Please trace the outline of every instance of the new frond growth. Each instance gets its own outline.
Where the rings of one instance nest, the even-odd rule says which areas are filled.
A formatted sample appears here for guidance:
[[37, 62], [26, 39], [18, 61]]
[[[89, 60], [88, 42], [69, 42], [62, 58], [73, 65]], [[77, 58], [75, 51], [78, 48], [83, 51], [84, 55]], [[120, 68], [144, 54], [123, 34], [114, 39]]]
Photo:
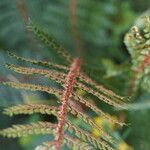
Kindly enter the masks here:
[[149, 83], [150, 65], [150, 16], [143, 16], [139, 18], [135, 26], [133, 26], [129, 32], [129, 33], [126, 34], [125, 39], [125, 43], [132, 58], [132, 67], [134, 74], [133, 72], [133, 77], [131, 85], [130, 94], [132, 94], [141, 86], [147, 90], [149, 91], [150, 87], [149, 89], [150, 81]]
[[[123, 107], [125, 102], [124, 98], [96, 83], [86, 75], [82, 71], [82, 62], [81, 58], [72, 58], [64, 48], [59, 44], [51, 37], [36, 26], [31, 23], [30, 28], [38, 38], [50, 47], [55, 50], [71, 64], [68, 66], [61, 65], [50, 62], [38, 61], [31, 59], [21, 57], [16, 55], [9, 52], [9, 56], [20, 61], [33, 64], [39, 66], [46, 67], [43, 69], [32, 68], [30, 67], [19, 66], [12, 64], [6, 64], [7, 68], [21, 74], [32, 75], [38, 75], [49, 79], [59, 83], [62, 88], [59, 89], [48, 86], [41, 85], [37, 85], [29, 83], [3, 82], [4, 85], [7, 85], [18, 89], [22, 89], [34, 91], [40, 91], [55, 95], [58, 99], [59, 106], [52, 106], [44, 104], [25, 104], [14, 106], [4, 109], [4, 114], [11, 116], [15, 115], [26, 114], [31, 115], [37, 113], [51, 115], [51, 114], [57, 117], [58, 123], [54, 124], [47, 122], [40, 122], [34, 123], [27, 125], [14, 125], [10, 128], [4, 129], [0, 131], [1, 135], [9, 137], [18, 137], [25, 136], [33, 134], [52, 134], [54, 137], [53, 141], [49, 141], [38, 147], [36, 149], [45, 148], [49, 149], [53, 147], [54, 149], [59, 150], [66, 144], [70, 149], [87, 150], [99, 149], [104, 150], [113, 150], [115, 147], [115, 140], [102, 127], [95, 123], [93, 119], [84, 111], [78, 108], [78, 104], [79, 105], [86, 107], [97, 114], [97, 115], [102, 116], [122, 126], [124, 123], [120, 122], [116, 119], [114, 119], [96, 106], [96, 105], [78, 93], [78, 89], [81, 89], [90, 94], [96, 97], [101, 101], [105, 103], [114, 107]], [[71, 115], [84, 122], [86, 125], [96, 129], [102, 134], [101, 138], [96, 137], [93, 135], [91, 130], [88, 131], [74, 124], [69, 117]]]

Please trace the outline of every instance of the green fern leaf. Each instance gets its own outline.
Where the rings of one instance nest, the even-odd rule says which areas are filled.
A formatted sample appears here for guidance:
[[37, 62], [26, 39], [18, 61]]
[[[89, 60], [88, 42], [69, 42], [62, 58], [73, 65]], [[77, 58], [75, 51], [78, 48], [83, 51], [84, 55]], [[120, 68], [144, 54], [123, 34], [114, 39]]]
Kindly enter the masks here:
[[36, 74], [41, 75], [45, 77], [55, 81], [61, 84], [65, 84], [64, 83], [65, 74], [57, 71], [52, 70], [54, 71], [44, 69], [40, 69], [30, 68], [18, 66], [11, 64], [6, 64], [5, 66], [10, 69], [18, 73], [29, 75], [33, 75]]
[[53, 127], [54, 129], [55, 125], [48, 122], [36, 122], [38, 123], [34, 123], [27, 125], [13, 125], [12, 127], [5, 129], [2, 130], [1, 129], [0, 134], [6, 137], [10, 137], [9, 138], [11, 137], [13, 138], [27, 136], [35, 134], [53, 134], [54, 130], [53, 132]]
[[51, 114], [56, 115], [58, 110], [58, 108], [53, 106], [49, 106], [44, 104], [25, 104], [23, 105], [18, 105], [7, 108], [5, 108], [3, 113], [10, 116], [22, 114], [30, 114], [30, 115], [34, 113], [48, 114], [49, 115]]
[[64, 57], [66, 61], [67, 60], [69, 62], [73, 61], [72, 60], [72, 58], [65, 48], [54, 39], [55, 38], [50, 36], [46, 33], [33, 23], [31, 22], [30, 21], [28, 28], [29, 30], [33, 32], [36, 36], [37, 37], [48, 46], [54, 50], [56, 50], [59, 55]]
[[21, 61], [28, 63], [31, 63], [32, 64], [41, 66], [51, 68], [62, 70], [68, 70], [68, 68], [67, 67], [63, 65], [59, 65], [51, 62], [43, 61], [39, 61], [27, 58], [18, 56], [13, 53], [8, 51], [8, 55], [13, 58], [18, 60]]
[[53, 94], [59, 97], [61, 95], [61, 91], [60, 91], [57, 89], [52, 88], [45, 86], [32, 84], [24, 83], [9, 82], [3, 82], [3, 84], [17, 89], [24, 89], [34, 91], [41, 91], [46, 92], [50, 94]]

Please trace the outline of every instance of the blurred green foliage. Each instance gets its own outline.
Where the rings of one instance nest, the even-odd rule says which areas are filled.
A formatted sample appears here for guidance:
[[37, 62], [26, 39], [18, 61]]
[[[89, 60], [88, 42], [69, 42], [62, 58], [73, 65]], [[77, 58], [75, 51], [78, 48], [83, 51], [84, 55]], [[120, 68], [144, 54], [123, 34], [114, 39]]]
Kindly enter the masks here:
[[[131, 78], [131, 58], [123, 42], [124, 35], [134, 23], [137, 17], [149, 8], [150, 0], [78, 0], [78, 9], [77, 13], [78, 19], [78, 28], [84, 49], [84, 60], [87, 65], [84, 69], [88, 74], [98, 82], [102, 83], [111, 89], [115, 90], [119, 93], [126, 96]], [[75, 43], [71, 31], [69, 0], [62, 1], [56, 0], [0, 0], [0, 64], [0, 81], [8, 80], [17, 80], [12, 73], [8, 72], [8, 70], [4, 68], [4, 63], [12, 61], [7, 55], [7, 50], [12, 51], [20, 55], [42, 60], [51, 60], [55, 62], [60, 62], [59, 58], [51, 51], [35, 40], [32, 34], [27, 31], [26, 26], [29, 18], [44, 28], [46, 32], [53, 34], [73, 55], [75, 50]], [[150, 150], [150, 134], [149, 130], [150, 124], [150, 109], [144, 109], [137, 109], [126, 111], [125, 112], [119, 111], [115, 113], [122, 118], [122, 114], [131, 125], [121, 130], [116, 131], [118, 135], [136, 150]], [[0, 111], [4, 107], [17, 103], [21, 103], [27, 101], [34, 101], [38, 99], [45, 99], [51, 103], [51, 96], [39, 93], [34, 95], [28, 92], [13, 90], [7, 87], [0, 87]], [[16, 140], [0, 138], [0, 150], [7, 150], [13, 149], [18, 150], [31, 150], [38, 143], [45, 140], [38, 137], [30, 137], [27, 139]], [[24, 122], [28, 122], [36, 119], [41, 116], [34, 116], [30, 118], [23, 116], [11, 119], [7, 118], [1, 113], [0, 124], [0, 128], [8, 127], [13, 122], [19, 123]], [[146, 93], [145, 91], [140, 91], [134, 100], [134, 103], [150, 101], [150, 93]], [[16, 75], [20, 80], [27, 81], [31, 81], [34, 79]], [[37, 77], [36, 82], [48, 83], [47, 81], [42, 80]], [[46, 115], [43, 119], [50, 120]], [[49, 84], [56, 86], [52, 81]]]

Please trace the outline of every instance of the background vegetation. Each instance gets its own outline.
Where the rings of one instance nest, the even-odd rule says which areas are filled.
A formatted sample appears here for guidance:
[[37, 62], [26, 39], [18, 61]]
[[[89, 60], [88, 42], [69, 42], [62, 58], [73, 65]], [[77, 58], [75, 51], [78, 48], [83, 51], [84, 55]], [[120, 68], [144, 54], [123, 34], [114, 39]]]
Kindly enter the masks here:
[[[77, 17], [77, 22], [78, 32], [83, 45], [84, 52], [83, 55], [85, 63], [89, 65], [85, 69], [89, 76], [98, 82], [103, 84], [107, 87], [114, 90], [121, 95], [128, 96], [128, 91], [131, 80], [131, 58], [123, 42], [124, 36], [129, 30], [139, 15], [149, 9], [150, 0], [128, 0], [124, 1], [120, 0], [78, 0]], [[75, 53], [76, 47], [72, 32], [72, 26], [70, 12], [70, 5], [69, 0], [62, 1], [56, 0], [0, 0], [0, 81], [11, 80], [16, 81], [15, 75], [3, 66], [7, 62], [12, 62], [19, 63], [9, 59], [7, 55], [7, 50], [17, 53], [19, 55], [42, 60], [50, 60], [59, 63], [61, 62], [60, 58], [56, 56], [55, 52], [50, 50], [34, 39], [34, 37], [31, 33], [27, 31], [26, 26], [29, 18], [45, 29], [49, 33], [53, 35], [59, 41], [73, 54]], [[150, 150], [150, 134], [149, 130], [150, 124], [150, 111], [149, 107], [150, 103], [150, 93], [140, 89], [136, 97], [131, 99], [134, 104], [129, 105], [128, 111], [118, 110], [115, 113], [113, 110], [114, 115], [117, 115], [119, 119], [131, 124], [127, 127], [119, 128], [108, 122], [107, 124], [111, 129], [112, 134], [116, 137], [120, 139], [119, 147], [118, 150]], [[38, 101], [45, 101], [49, 103], [53, 102], [51, 96], [41, 93], [32, 93], [1, 86], [0, 89], [0, 112], [5, 107], [15, 104]], [[0, 150], [8, 150], [12, 149], [21, 150], [30, 150], [49, 137], [42, 137], [32, 137], [17, 139], [12, 139], [0, 138]], [[54, 120], [53, 116], [49, 119], [46, 115], [43, 119], [38, 115], [30, 117], [25, 116], [15, 117], [11, 119], [0, 113], [0, 128], [4, 128], [9, 126], [13, 123], [29, 122], [32, 120], [37, 120], [40, 118], [44, 120]], [[19, 76], [17, 75], [20, 80], [25, 81], [34, 80], [25, 76]], [[48, 82], [37, 77], [35, 82], [47, 83]], [[103, 118], [93, 118], [99, 123], [104, 122]], [[109, 112], [112, 111], [104, 106], [102, 107]], [[97, 132], [93, 130], [93, 134], [97, 134]], [[48, 83], [56, 86], [53, 82]]]

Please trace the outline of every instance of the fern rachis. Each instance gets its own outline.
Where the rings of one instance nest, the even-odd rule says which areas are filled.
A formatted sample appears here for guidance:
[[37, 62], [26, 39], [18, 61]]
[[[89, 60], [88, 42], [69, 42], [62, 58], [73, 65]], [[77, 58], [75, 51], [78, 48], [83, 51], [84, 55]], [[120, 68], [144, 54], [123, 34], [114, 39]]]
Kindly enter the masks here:
[[76, 78], [77, 78], [80, 71], [80, 66], [81, 62], [80, 59], [74, 59], [73, 63], [71, 65], [70, 70], [66, 78], [65, 88], [62, 96], [62, 105], [60, 109], [59, 119], [58, 126], [56, 130], [57, 130], [56, 143], [56, 148], [59, 150], [61, 149], [61, 146], [63, 139], [64, 126], [66, 122], [66, 117], [68, 109], [68, 104], [70, 99], [72, 95], [74, 85], [76, 82]]

